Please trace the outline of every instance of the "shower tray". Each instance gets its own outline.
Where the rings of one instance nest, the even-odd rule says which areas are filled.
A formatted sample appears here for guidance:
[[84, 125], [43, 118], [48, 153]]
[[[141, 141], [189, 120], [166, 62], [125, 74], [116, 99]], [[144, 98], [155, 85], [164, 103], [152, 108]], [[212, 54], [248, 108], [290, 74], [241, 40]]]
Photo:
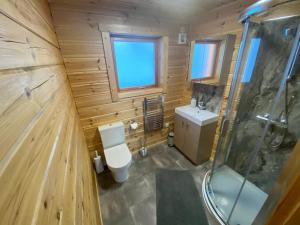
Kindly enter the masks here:
[[[217, 172], [211, 180], [211, 184], [208, 183], [210, 172], [207, 173], [203, 182], [202, 187], [202, 191], [206, 204], [212, 213], [218, 212], [220, 214], [217, 215], [223, 224], [227, 224], [223, 222], [229, 220], [225, 215], [229, 215], [233, 206], [236, 196], [240, 189], [243, 183], [244, 177], [227, 166], [223, 165], [217, 169]], [[268, 196], [266, 193], [265, 193], [252, 183], [247, 180], [238, 202], [234, 210], [230, 219], [230, 224], [235, 225], [251, 225], [264, 203]], [[209, 190], [207, 190], [210, 184], [214, 186], [214, 194], [212, 199], [208, 195]], [[216, 211], [213, 207], [218, 209]]]

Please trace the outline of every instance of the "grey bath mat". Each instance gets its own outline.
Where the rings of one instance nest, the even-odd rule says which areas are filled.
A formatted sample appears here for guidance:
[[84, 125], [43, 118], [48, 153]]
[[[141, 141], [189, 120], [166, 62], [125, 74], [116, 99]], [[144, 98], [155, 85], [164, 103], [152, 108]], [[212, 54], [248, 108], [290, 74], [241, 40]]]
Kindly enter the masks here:
[[157, 225], [209, 225], [205, 214], [205, 210], [202, 205], [201, 199], [197, 190], [192, 176], [189, 171], [169, 170], [158, 170], [156, 173], [156, 203]]

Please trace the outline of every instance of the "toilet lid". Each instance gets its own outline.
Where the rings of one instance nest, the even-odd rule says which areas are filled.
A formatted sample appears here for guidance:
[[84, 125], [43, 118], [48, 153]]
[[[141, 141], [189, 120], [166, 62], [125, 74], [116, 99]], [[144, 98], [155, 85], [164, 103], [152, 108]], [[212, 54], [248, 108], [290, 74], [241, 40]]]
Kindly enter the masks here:
[[104, 152], [107, 164], [111, 167], [114, 168], [120, 168], [126, 166], [131, 160], [131, 154], [127, 146], [127, 144], [123, 143], [125, 144], [122, 144], [105, 149]]

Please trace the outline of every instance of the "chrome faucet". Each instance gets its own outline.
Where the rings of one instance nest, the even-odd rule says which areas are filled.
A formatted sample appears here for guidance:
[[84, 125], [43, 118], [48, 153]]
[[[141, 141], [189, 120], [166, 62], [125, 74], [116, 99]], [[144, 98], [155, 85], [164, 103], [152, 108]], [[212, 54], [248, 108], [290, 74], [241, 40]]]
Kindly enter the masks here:
[[202, 101], [198, 102], [198, 103], [197, 107], [201, 110], [205, 110], [206, 108], [205, 103]]

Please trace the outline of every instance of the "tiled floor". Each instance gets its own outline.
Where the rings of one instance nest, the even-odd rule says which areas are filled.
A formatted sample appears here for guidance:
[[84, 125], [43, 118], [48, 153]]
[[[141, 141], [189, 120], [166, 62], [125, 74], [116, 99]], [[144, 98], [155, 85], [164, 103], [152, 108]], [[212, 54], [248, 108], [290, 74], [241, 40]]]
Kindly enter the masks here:
[[[189, 161], [175, 148], [171, 148], [164, 144], [153, 147], [153, 148], [148, 151], [149, 155], [145, 158], [141, 158], [138, 154], [133, 156], [133, 161], [130, 170], [130, 177], [124, 184], [118, 184], [114, 182], [110, 172], [108, 170], [100, 174], [98, 178], [100, 189], [101, 208], [104, 225], [156, 225], [156, 203], [155, 170], [159, 168], [178, 169], [191, 170], [193, 176], [201, 198], [201, 183], [206, 172], [211, 165], [210, 162], [204, 164], [196, 167]], [[210, 224], [217, 224], [210, 219], [209, 218]]]

